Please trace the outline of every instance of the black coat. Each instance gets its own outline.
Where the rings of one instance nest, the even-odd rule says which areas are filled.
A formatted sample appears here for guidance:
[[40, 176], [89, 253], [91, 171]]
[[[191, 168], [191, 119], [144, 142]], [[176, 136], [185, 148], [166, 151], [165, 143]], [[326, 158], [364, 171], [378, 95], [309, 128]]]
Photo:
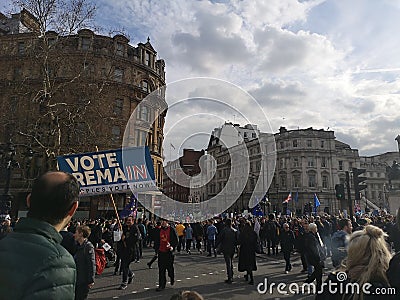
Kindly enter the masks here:
[[258, 240], [257, 234], [253, 230], [248, 234], [241, 232], [239, 236], [240, 249], [239, 254], [238, 272], [251, 271], [257, 271], [256, 258], [256, 252]]
[[82, 245], [78, 245], [74, 258], [76, 266], [77, 274], [76, 285], [80, 285], [93, 283], [95, 279], [96, 269], [95, 253], [93, 245], [90, 241], [86, 240]]
[[63, 239], [61, 242], [61, 245], [73, 256], [75, 255], [77, 247], [77, 244], [72, 233], [67, 231], [60, 231], [59, 233], [62, 235]]
[[280, 234], [280, 240], [282, 251], [287, 252], [289, 252], [293, 250], [295, 242], [294, 234], [293, 231], [289, 230], [287, 231], [283, 230]]
[[310, 264], [314, 266], [320, 264], [321, 260], [322, 262], [322, 257], [320, 256], [319, 243], [318, 239], [317, 239], [316, 235], [311, 232], [306, 232], [308, 233], [304, 233], [304, 246], [303, 250], [307, 260]]
[[237, 231], [231, 227], [225, 227], [222, 231], [218, 237], [217, 244], [221, 252], [225, 255], [233, 255], [235, 250], [236, 245], [238, 244], [238, 240]]

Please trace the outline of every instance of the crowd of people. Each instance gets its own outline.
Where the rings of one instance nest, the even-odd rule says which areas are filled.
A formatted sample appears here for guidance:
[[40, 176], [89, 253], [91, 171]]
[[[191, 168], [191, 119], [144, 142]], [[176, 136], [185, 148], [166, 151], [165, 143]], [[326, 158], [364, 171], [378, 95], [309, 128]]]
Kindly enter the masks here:
[[[351, 295], [344, 292], [333, 293], [325, 287], [330, 283], [337, 283], [337, 272], [347, 273], [346, 282], [362, 284], [370, 283], [374, 289], [384, 287], [394, 287], [400, 292], [400, 211], [396, 217], [383, 213], [377, 216], [366, 215], [351, 219], [338, 215], [277, 216], [272, 213], [262, 217], [248, 216], [235, 216], [231, 218], [216, 217], [207, 221], [190, 223], [152, 220], [130, 216], [120, 222], [117, 218], [108, 220], [101, 218], [97, 220], [74, 220], [73, 216], [78, 204], [79, 186], [71, 175], [60, 172], [50, 172], [37, 179], [27, 200], [29, 210], [27, 218], [12, 221], [8, 218], [3, 221], [0, 230], [0, 294], [12, 299], [86, 299], [95, 282], [97, 249], [102, 248], [109, 263], [113, 263], [115, 277], [121, 275], [120, 289], [124, 290], [134, 281], [133, 264], [143, 259], [143, 248], [154, 248], [154, 255], [147, 265], [150, 269], [157, 260], [159, 272], [159, 285], [157, 291], [165, 290], [168, 275], [171, 287], [175, 284], [174, 255], [192, 255], [194, 251], [213, 260], [220, 254], [224, 258], [227, 275], [226, 284], [234, 283], [234, 256], [238, 258], [238, 272], [244, 272], [243, 277], [250, 285], [254, 285], [254, 274], [257, 270], [257, 255], [274, 256], [282, 255], [285, 262], [281, 271], [286, 274], [294, 271], [308, 274], [305, 283], [316, 282], [317, 298], [340, 299], [366, 299], [367, 295]], [[299, 254], [302, 269], [294, 270], [291, 260], [294, 253]], [[327, 273], [328, 257], [334, 266], [323, 283], [323, 272]], [[185, 299], [183, 295], [196, 295], [193, 291], [174, 295], [175, 299]], [[23, 267], [25, 271], [22, 277], [17, 270]]]

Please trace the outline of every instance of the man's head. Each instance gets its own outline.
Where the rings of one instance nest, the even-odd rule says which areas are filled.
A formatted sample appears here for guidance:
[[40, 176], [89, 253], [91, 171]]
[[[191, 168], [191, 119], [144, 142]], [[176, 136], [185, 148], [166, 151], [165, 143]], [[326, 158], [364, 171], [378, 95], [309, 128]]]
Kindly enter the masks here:
[[288, 223], [284, 223], [283, 226], [283, 227], [285, 231], [289, 231], [289, 224]]
[[63, 227], [68, 223], [78, 207], [79, 185], [75, 177], [68, 173], [62, 172], [47, 172], [35, 180], [33, 185], [31, 194], [28, 195], [27, 200], [27, 206], [29, 207], [28, 216], [29, 217], [45, 221], [54, 226], [59, 224]]
[[161, 221], [161, 226], [163, 227], [167, 227], [168, 225], [168, 224], [167, 220], [163, 219]]
[[134, 223], [133, 218], [132, 216], [128, 216], [125, 221], [125, 224], [128, 226], [130, 226]]
[[232, 220], [228, 218], [225, 220], [225, 224], [227, 227], [231, 227], [232, 225]]
[[338, 225], [339, 229], [344, 231], [349, 234], [353, 233], [352, 232], [352, 222], [348, 219], [344, 218], [339, 220]]

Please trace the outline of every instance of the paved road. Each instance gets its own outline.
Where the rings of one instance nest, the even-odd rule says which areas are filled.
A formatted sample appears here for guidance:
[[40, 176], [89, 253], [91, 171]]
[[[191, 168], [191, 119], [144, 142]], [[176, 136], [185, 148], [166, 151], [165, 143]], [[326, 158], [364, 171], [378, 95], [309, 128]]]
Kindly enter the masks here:
[[[205, 299], [274, 299], [312, 299], [316, 297], [305, 294], [291, 294], [285, 295], [278, 293], [275, 287], [272, 294], [268, 291], [264, 294], [260, 294], [257, 290], [257, 285], [264, 281], [287, 284], [296, 283], [302, 284], [306, 276], [300, 273], [301, 265], [298, 254], [293, 256], [293, 270], [288, 274], [284, 274], [284, 261], [282, 255], [274, 256], [258, 255], [257, 260], [258, 269], [255, 273], [255, 285], [251, 286], [245, 282], [243, 277], [244, 273], [235, 272], [234, 281], [231, 285], [224, 283], [226, 276], [224, 258], [219, 254], [217, 258], [207, 257], [203, 254], [194, 253], [190, 255], [183, 253], [175, 255], [175, 265], [176, 283], [172, 288], [168, 282], [166, 289], [161, 292], [155, 292], [158, 282], [158, 272], [157, 263], [153, 264], [153, 269], [148, 269], [146, 264], [153, 255], [152, 249], [144, 249], [143, 258], [139, 263], [132, 263], [131, 267], [135, 273], [135, 280], [123, 292], [117, 289], [121, 282], [121, 276], [112, 276], [113, 268], [107, 268], [102, 275], [97, 277], [95, 285], [89, 295], [89, 299], [168, 299], [175, 293], [182, 290], [194, 290], [202, 294]], [[237, 258], [234, 262], [235, 270], [237, 267]]]

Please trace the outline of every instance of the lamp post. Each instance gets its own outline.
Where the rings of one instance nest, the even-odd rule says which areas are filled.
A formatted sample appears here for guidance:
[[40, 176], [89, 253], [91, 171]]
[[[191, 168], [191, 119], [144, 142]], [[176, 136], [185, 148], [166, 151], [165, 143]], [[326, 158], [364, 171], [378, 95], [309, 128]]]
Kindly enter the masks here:
[[10, 142], [12, 141], [8, 142], [6, 147], [2, 152], [1, 156], [4, 164], [5, 166], [5, 183], [3, 195], [1, 196], [0, 211], [1, 214], [4, 215], [8, 214], [11, 208], [11, 204], [12, 196], [10, 193], [10, 185], [12, 168], [18, 166], [18, 163], [13, 159], [16, 154], [15, 148], [12, 142]]
[[[3, 194], [1, 195], [0, 206], [0, 215], [8, 215], [11, 209], [11, 204], [13, 197], [10, 192], [10, 188], [12, 173], [12, 169], [21, 167], [17, 160], [15, 160], [16, 152], [16, 145], [10, 140], [5, 147], [1, 150], [0, 155], [0, 163], [5, 166], [5, 182]], [[21, 146], [27, 147], [27, 152], [23, 155], [27, 158], [26, 169], [26, 178], [29, 178], [29, 171], [34, 154], [33, 150], [25, 145], [18, 145]]]

